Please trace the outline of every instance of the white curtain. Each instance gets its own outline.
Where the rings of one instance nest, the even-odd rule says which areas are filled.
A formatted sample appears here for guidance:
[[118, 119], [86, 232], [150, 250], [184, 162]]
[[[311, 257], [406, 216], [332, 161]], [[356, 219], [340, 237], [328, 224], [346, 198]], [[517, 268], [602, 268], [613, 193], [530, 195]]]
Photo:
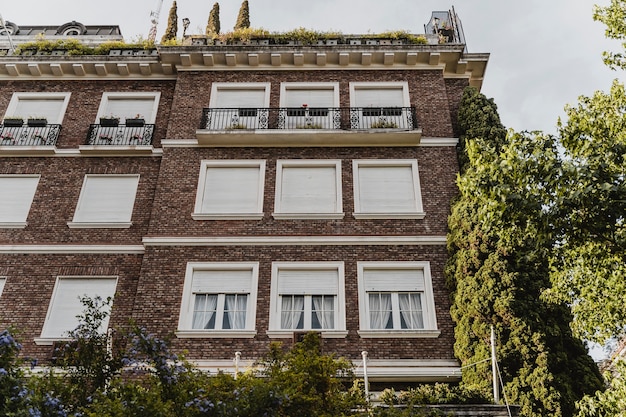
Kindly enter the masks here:
[[233, 294], [231, 295], [226, 295], [225, 302], [225, 309], [224, 329], [244, 329], [246, 323], [247, 295], [241, 294]]
[[424, 328], [422, 309], [421, 302], [421, 298], [419, 293], [403, 293], [399, 295], [399, 303], [402, 322], [402, 328], [413, 329], [420, 329]]
[[291, 329], [302, 328], [303, 323], [304, 305], [304, 296], [282, 295], [281, 329]]
[[214, 323], [210, 328], [209, 326], [212, 319], [216, 312], [217, 302], [218, 296], [215, 294], [196, 294], [195, 301], [192, 328], [195, 329], [202, 329], [215, 328]]
[[370, 318], [370, 329], [385, 329], [390, 319], [392, 307], [391, 294], [379, 293], [370, 293], [369, 296]]
[[321, 327], [317, 327], [313, 326], [313, 328], [332, 329], [334, 328], [334, 296], [312, 296], [313, 308], [313, 312], [320, 326]]

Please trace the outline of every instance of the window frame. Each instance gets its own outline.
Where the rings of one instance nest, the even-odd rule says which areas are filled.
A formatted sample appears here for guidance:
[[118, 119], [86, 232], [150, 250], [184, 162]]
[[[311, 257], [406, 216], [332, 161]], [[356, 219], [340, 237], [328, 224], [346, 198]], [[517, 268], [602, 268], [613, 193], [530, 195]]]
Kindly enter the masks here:
[[[139, 174], [85, 174], [78, 200], [76, 204], [72, 221], [67, 223], [68, 227], [73, 228], [130, 228], [132, 225], [132, 218], [135, 207], [141, 179]], [[127, 178], [137, 178], [136, 185], [132, 203], [130, 207], [130, 215], [127, 221], [77, 221], [76, 218], [79, 207], [84, 204], [83, 200], [86, 194], [86, 187], [89, 178], [94, 178], [92, 177]]]
[[[276, 219], [339, 219], [344, 218], [342, 195], [342, 160], [328, 159], [330, 160], [277, 160], [276, 165], [276, 181], [275, 190], [274, 209], [272, 216]], [[335, 167], [335, 193], [336, 209], [332, 212], [282, 212], [282, 205], [283, 179], [283, 169], [292, 167], [318, 167], [320, 168]]]
[[[345, 338], [348, 333], [346, 326], [345, 270], [344, 261], [319, 261], [317, 262], [272, 262], [270, 297], [270, 308], [268, 329], [266, 333], [269, 338], [291, 338], [295, 333], [310, 332], [318, 332], [322, 338]], [[282, 309], [281, 296], [279, 293], [279, 273], [281, 269], [302, 270], [320, 270], [337, 269], [337, 293], [335, 296], [334, 316], [336, 325], [334, 329], [281, 329], [281, 317]], [[311, 296], [319, 294], [307, 294]]]
[[[252, 159], [248, 160], [202, 160], [201, 163], [196, 192], [194, 211], [191, 215], [194, 220], [261, 220], [264, 216], [263, 207], [264, 199], [265, 181], [266, 161], [258, 159]], [[239, 213], [235, 211], [219, 213], [205, 213], [201, 211], [204, 199], [205, 190], [205, 186], [207, 179], [207, 173], [209, 168], [244, 168], [247, 167], [258, 167], [259, 171], [258, 186], [257, 190], [258, 194], [256, 206], [256, 211], [247, 213]]]
[[[357, 273], [359, 304], [359, 328], [358, 333], [361, 338], [437, 338], [442, 333], [438, 330], [430, 266], [430, 261], [392, 261], [388, 262], [368, 261], [358, 261], [357, 266]], [[424, 323], [424, 329], [371, 329], [369, 317], [369, 293], [365, 287], [365, 273], [367, 269], [388, 270], [409, 270], [422, 271], [424, 279], [424, 286], [423, 291], [414, 291], [421, 294], [422, 308], [422, 316]], [[390, 291], [374, 291], [378, 293], [387, 293], [394, 294], [404, 293], [408, 291], [394, 290], [393, 282], [389, 282]]]
[[120, 123], [122, 123], [121, 117], [128, 118], [123, 115], [111, 115], [108, 110], [109, 101], [114, 100], [128, 100], [126, 101], [141, 99], [153, 99], [153, 105], [150, 117], [140, 114], [147, 124], [155, 124], [160, 98], [160, 92], [151, 92], [147, 91], [145, 92], [104, 92], [102, 95], [95, 122], [94, 123], [99, 124], [99, 119], [102, 117], [108, 117], [112, 116], [116, 117], [120, 117]]
[[[386, 160], [372, 159], [361, 159], [357, 160], [353, 160], [353, 186], [354, 208], [353, 216], [357, 219], [423, 219], [426, 214], [423, 208], [418, 164], [417, 159], [390, 159]], [[413, 183], [414, 199], [415, 211], [399, 211], [395, 212], [373, 211], [366, 212], [361, 209], [362, 204], [360, 194], [360, 190], [362, 181], [359, 174], [359, 167], [377, 167], [381, 168], [390, 167], [411, 167]]]
[[[180, 308], [179, 319], [177, 329], [175, 333], [177, 338], [252, 338], [256, 336], [256, 316], [258, 289], [259, 262], [188, 262], [186, 268]], [[246, 270], [251, 272], [251, 278], [246, 315], [246, 325], [244, 329], [193, 329], [193, 314], [195, 298], [192, 287], [193, 283], [194, 272], [203, 271], [222, 270]], [[222, 320], [223, 316], [215, 319]], [[227, 293], [217, 293], [218, 295]]]
[[36, 99], [47, 100], [56, 99], [62, 102], [56, 119], [47, 119], [48, 124], [62, 124], [69, 102], [71, 92], [14, 92], [5, 112], [4, 117], [21, 117], [25, 120], [32, 116], [35, 117], [41, 115], [31, 114], [24, 115], [15, 113], [20, 100], [38, 100]]
[[0, 276], [0, 297], [1, 299], [4, 288], [6, 285], [7, 277], [3, 276]]
[[[66, 336], [54, 336], [46, 335], [50, 320], [55, 308], [55, 300], [59, 295], [62, 290], [60, 282], [66, 280], [80, 279], [85, 280], [100, 280], [115, 281], [113, 294], [112, 297], [114, 302], [117, 290], [117, 286], [119, 281], [119, 277], [115, 275], [99, 275], [95, 276], [75, 275], [70, 275], [66, 276], [57, 276], [55, 282], [53, 290], [49, 301], [45, 319], [41, 331], [40, 337], [33, 339], [37, 345], [52, 345], [54, 341], [65, 340], [72, 340]], [[112, 310], [110, 310], [108, 315], [103, 322], [103, 329], [108, 329]], [[76, 297], [82, 297], [85, 293], [81, 294], [76, 294]], [[113, 308], [113, 302], [110, 307]], [[70, 329], [65, 331], [70, 331], [74, 329]], [[105, 299], [109, 296], [101, 298]]]
[[0, 174], [0, 180], [3, 178], [31, 178], [36, 179], [36, 181], [32, 196], [28, 205], [23, 221], [6, 221], [0, 220], [0, 229], [11, 228], [25, 228], [28, 224], [27, 222], [34, 199], [36, 195], [39, 183], [41, 179], [41, 174]]

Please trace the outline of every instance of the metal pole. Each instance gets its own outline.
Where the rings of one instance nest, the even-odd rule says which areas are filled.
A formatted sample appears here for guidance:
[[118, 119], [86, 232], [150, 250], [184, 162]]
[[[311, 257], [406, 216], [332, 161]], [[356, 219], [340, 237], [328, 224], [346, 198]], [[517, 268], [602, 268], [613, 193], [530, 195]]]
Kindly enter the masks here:
[[497, 373], [496, 343], [494, 326], [492, 324], [491, 329], [491, 353], [492, 369], [493, 391], [494, 403], [498, 405], [500, 401], [499, 394], [499, 389]]
[[364, 386], [366, 401], [369, 402], [369, 385], [367, 371], [367, 362], [368, 352], [366, 351], [362, 351], [363, 366], [364, 382]]

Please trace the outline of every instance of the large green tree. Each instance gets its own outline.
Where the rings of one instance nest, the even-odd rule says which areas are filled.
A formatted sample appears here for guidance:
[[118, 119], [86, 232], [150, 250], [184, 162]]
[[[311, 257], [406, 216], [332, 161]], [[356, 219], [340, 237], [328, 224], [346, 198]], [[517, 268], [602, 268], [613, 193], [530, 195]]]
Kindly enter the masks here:
[[168, 25], [164, 34], [161, 40], [161, 43], [165, 43], [169, 41], [172, 41], [176, 39], [178, 29], [177, 16], [177, 5], [175, 0], [170, 9], [168, 19]]
[[206, 30], [206, 35], [210, 37], [214, 37], [220, 34], [221, 29], [219, 12], [220, 14], [220, 8], [219, 3], [215, 2], [209, 16], [207, 25]]
[[[604, 23], [606, 26], [605, 36], [610, 39], [621, 40], [622, 49], [626, 50], [626, 1], [622, 0], [611, 0], [610, 5], [604, 7], [594, 6], [594, 11], [593, 16], [594, 20]], [[606, 51], [603, 54], [605, 64], [614, 69], [620, 68], [625, 70], [626, 66], [626, 56], [623, 51], [617, 53]]]
[[490, 326], [494, 326], [499, 340], [497, 352], [508, 402], [520, 404], [522, 416], [571, 416], [575, 411], [574, 403], [584, 395], [601, 387], [601, 376], [581, 341], [572, 336], [569, 326], [571, 317], [566, 304], [542, 300], [541, 295], [550, 285], [550, 252], [555, 241], [548, 208], [560, 165], [555, 138], [548, 135], [506, 132], [500, 121], [495, 104], [473, 88], [468, 88], [464, 93], [459, 114], [462, 171], [458, 181], [460, 196], [453, 206], [449, 222], [450, 232], [448, 242], [451, 255], [446, 272], [454, 292], [451, 313], [456, 323], [455, 332], [456, 337], [455, 352], [464, 367], [463, 382], [468, 385], [481, 387], [487, 392], [491, 386], [490, 368], [488, 363]]
[[236, 23], [233, 30], [244, 29], [249, 28], [250, 26], [249, 5], [248, 0], [242, 2], [238, 15]]

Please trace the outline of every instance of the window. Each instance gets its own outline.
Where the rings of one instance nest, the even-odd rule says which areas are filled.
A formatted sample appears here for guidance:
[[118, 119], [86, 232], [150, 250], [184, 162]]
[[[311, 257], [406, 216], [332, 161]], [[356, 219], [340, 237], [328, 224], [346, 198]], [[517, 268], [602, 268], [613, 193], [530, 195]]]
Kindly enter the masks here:
[[[83, 313], [85, 307], [79, 299], [86, 296], [91, 298], [100, 297], [104, 300], [110, 297], [114, 297], [117, 281], [117, 277], [58, 277], [55, 285], [40, 339], [35, 340], [39, 344], [51, 344], [53, 340], [66, 338], [68, 332], [75, 329], [79, 323], [77, 316]], [[109, 317], [107, 316], [102, 323], [101, 331], [105, 332], [108, 326]]]
[[344, 267], [343, 262], [274, 262], [272, 266], [271, 297], [270, 304], [270, 324], [268, 333], [269, 337], [290, 337], [294, 331], [320, 331], [324, 337], [344, 337], [348, 334], [345, 328], [345, 312]]
[[70, 93], [26, 93], [18, 92], [13, 94], [5, 115], [5, 117], [11, 116], [26, 119], [30, 117], [46, 118], [48, 124], [61, 124], [70, 98]]
[[201, 164], [195, 207], [192, 217], [197, 220], [218, 219], [247, 219], [258, 220], [263, 217], [263, 205], [265, 164], [265, 160], [204, 160]]
[[2, 295], [3, 289], [5, 285], [6, 281], [6, 278], [4, 277], [0, 277], [0, 298]]
[[382, 82], [378, 83], [362, 82], [354, 82], [350, 84], [350, 95], [351, 107], [357, 108], [360, 115], [358, 121], [352, 120], [353, 128], [391, 127], [396, 126], [396, 127], [407, 126], [406, 122], [401, 120], [403, 113], [402, 108], [410, 107], [410, 103], [408, 91], [408, 83], [404, 82]]
[[320, 219], [343, 218], [341, 176], [341, 160], [277, 160], [277, 173], [274, 217], [282, 219], [299, 218], [313, 218]]
[[209, 107], [213, 109], [211, 114], [210, 129], [244, 129], [267, 128], [268, 118], [267, 108], [269, 107], [269, 91], [270, 83], [212, 83], [210, 103]]
[[81, 228], [127, 228], [132, 225], [131, 218], [139, 181], [139, 175], [108, 175], [90, 174], [85, 176], [82, 188], [72, 222], [68, 223], [68, 227]]
[[30, 209], [38, 184], [40, 177], [39, 175], [0, 175], [0, 228], [22, 228], [26, 226], [26, 222]]
[[420, 219], [424, 217], [418, 172], [417, 159], [407, 160], [353, 160], [353, 181], [355, 204], [355, 218], [411, 218]]
[[[284, 128], [290, 129], [305, 128], [322, 128], [327, 129], [335, 127], [333, 121], [334, 113], [328, 110], [339, 107], [339, 83], [281, 83], [280, 108], [286, 108], [286, 116], [284, 122]], [[339, 123], [339, 117], [337, 119]]]
[[361, 337], [398, 337], [399, 333], [403, 337], [436, 337], [440, 334], [437, 328], [429, 262], [358, 262], [358, 281]]
[[116, 93], [113, 92], [103, 93], [96, 121], [97, 124], [100, 117], [114, 116], [120, 118], [120, 123], [125, 123], [125, 120], [139, 117], [144, 119], [145, 123], [154, 124], [156, 118], [160, 96], [159, 92]]
[[177, 334], [178, 337], [252, 337], [256, 334], [254, 330], [256, 315], [256, 304], [258, 280], [258, 263], [188, 263], [187, 268]]

